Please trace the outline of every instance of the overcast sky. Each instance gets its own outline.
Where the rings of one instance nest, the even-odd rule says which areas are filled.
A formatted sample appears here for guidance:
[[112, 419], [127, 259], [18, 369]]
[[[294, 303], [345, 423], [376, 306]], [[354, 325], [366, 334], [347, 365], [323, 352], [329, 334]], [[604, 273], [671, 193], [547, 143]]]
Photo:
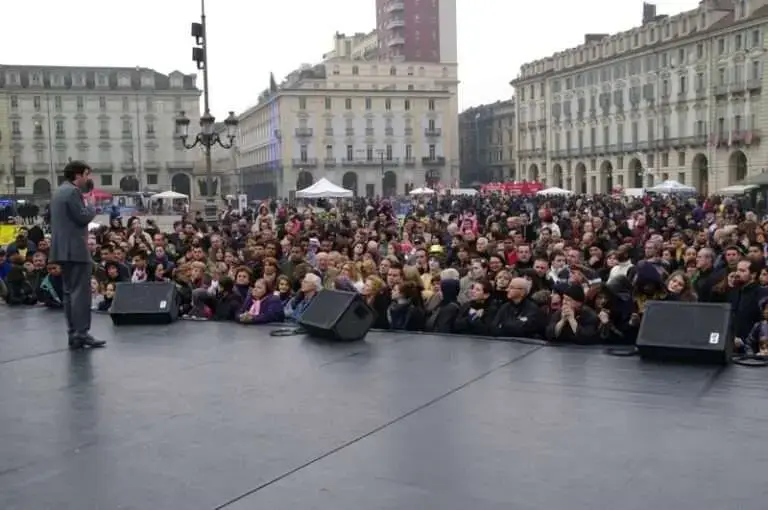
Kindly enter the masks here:
[[[34, 1], [5, 1], [0, 16], [0, 64], [90, 66], [146, 66], [165, 73], [178, 69], [184, 72], [196, 72], [191, 57], [190, 22], [199, 20], [200, 0], [65, 0], [38, 0]], [[349, 33], [369, 30], [375, 25], [374, 0], [208, 0], [206, 7], [208, 16], [211, 100], [213, 114], [222, 119], [228, 110], [241, 111], [255, 103], [259, 93], [268, 86], [270, 72], [274, 72], [278, 80], [302, 63], [315, 63], [331, 48], [333, 34], [337, 31]], [[584, 33], [616, 32], [640, 24], [643, 0], [458, 0], [460, 108], [509, 98], [513, 92], [508, 83], [517, 73], [521, 64], [581, 43]], [[657, 3], [659, 13], [671, 14], [696, 7], [698, 0], [662, 0]]]

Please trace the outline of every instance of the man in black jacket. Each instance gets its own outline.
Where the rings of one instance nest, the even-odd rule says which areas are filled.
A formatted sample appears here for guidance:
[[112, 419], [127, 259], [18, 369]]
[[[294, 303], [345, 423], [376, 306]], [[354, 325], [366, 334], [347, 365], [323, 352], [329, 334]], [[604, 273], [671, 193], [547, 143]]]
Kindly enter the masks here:
[[494, 336], [505, 337], [537, 338], [542, 336], [546, 324], [542, 310], [528, 297], [531, 290], [531, 282], [523, 278], [513, 278], [507, 287], [507, 302], [501, 306], [493, 321], [492, 332]]

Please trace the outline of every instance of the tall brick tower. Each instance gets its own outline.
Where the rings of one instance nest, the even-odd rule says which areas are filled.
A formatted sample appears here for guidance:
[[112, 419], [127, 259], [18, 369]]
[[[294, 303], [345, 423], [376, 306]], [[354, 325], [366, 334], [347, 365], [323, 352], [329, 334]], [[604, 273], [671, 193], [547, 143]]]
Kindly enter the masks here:
[[457, 31], [456, 0], [376, 0], [376, 25], [379, 36], [379, 56], [410, 61], [457, 63]]

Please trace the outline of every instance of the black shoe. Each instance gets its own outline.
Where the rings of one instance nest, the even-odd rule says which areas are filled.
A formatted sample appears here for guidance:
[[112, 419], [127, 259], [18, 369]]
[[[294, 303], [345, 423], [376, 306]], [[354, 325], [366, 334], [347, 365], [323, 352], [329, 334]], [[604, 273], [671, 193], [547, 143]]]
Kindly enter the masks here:
[[70, 336], [69, 338], [68, 345], [70, 350], [78, 350], [83, 348], [84, 346], [83, 340], [81, 338]]
[[83, 346], [93, 348], [100, 348], [106, 346], [106, 341], [102, 340], [95, 339], [94, 337], [88, 334], [80, 339]]

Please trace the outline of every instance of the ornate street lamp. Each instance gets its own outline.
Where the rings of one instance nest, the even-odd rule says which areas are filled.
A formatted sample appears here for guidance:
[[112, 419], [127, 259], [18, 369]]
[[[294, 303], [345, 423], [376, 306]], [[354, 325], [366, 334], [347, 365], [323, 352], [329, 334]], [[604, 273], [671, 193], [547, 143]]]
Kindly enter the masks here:
[[208, 221], [215, 221], [217, 209], [213, 189], [213, 179], [211, 155], [211, 148], [217, 144], [226, 150], [233, 147], [237, 132], [238, 120], [232, 111], [224, 122], [226, 129], [226, 133], [224, 137], [215, 131], [215, 118], [210, 114], [209, 99], [209, 89], [207, 53], [207, 31], [205, 11], [205, 0], [201, 0], [201, 23], [192, 23], [191, 34], [195, 39], [195, 47], [193, 47], [193, 59], [203, 74], [203, 81], [204, 113], [200, 120], [200, 132], [194, 135], [194, 140], [188, 143], [190, 119], [186, 117], [185, 113], [181, 111], [176, 120], [177, 135], [185, 148], [191, 149], [199, 145], [203, 148], [205, 154], [206, 174], [206, 193], [205, 216]]

